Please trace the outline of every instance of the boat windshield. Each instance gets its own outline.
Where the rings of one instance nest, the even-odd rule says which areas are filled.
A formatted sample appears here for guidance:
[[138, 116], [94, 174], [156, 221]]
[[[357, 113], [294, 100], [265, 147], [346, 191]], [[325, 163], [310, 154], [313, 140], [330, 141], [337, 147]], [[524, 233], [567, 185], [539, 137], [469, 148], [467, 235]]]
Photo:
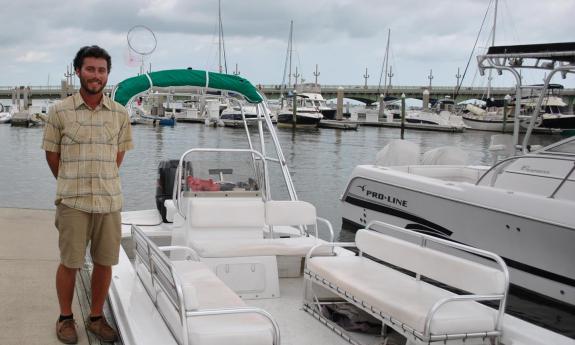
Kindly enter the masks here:
[[571, 156], [575, 155], [575, 136], [563, 140], [548, 146], [536, 152], [538, 154], [552, 154], [556, 155], [558, 154]]
[[247, 191], [261, 196], [261, 190], [263, 186], [263, 167], [260, 160], [254, 160], [251, 153], [247, 152], [217, 152], [195, 151], [187, 154], [183, 160], [182, 188], [184, 193], [189, 192], [195, 193], [200, 192], [225, 192], [226, 196], [241, 195], [245, 195]]

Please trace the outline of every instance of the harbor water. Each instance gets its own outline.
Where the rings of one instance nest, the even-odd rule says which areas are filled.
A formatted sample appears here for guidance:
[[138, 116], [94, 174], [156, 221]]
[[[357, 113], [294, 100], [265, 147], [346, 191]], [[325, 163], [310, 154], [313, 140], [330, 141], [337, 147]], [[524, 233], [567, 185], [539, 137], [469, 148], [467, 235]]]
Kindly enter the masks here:
[[[331, 221], [337, 234], [336, 238], [346, 241], [353, 238], [353, 234], [341, 231], [341, 221], [339, 215], [339, 197], [343, 192], [352, 169], [357, 165], [373, 163], [377, 152], [391, 139], [399, 139], [400, 129], [369, 127], [361, 127], [356, 131], [344, 131], [329, 129], [298, 131], [278, 129], [278, 135], [299, 199], [309, 201], [316, 205], [319, 215]], [[155, 208], [155, 194], [158, 162], [168, 159], [177, 159], [186, 150], [195, 147], [228, 147], [244, 148], [244, 129], [207, 127], [199, 124], [179, 124], [174, 127], [133, 126], [133, 134], [135, 149], [127, 153], [120, 171], [124, 196], [124, 211]], [[56, 184], [46, 163], [44, 151], [40, 150], [43, 128], [18, 128], [7, 125], [0, 125], [0, 191], [0, 207], [10, 207], [44, 209], [52, 209]], [[420, 145], [422, 152], [442, 146], [455, 146], [467, 152], [469, 156], [468, 162], [475, 164], [490, 164], [492, 159], [488, 149], [491, 133], [487, 132], [471, 131], [460, 133], [445, 133], [413, 130], [406, 132], [405, 139]], [[575, 339], [575, 310], [542, 305], [528, 296], [519, 295], [510, 296], [509, 311]], [[531, 143], [546, 145], [561, 139], [559, 135], [534, 135]]]

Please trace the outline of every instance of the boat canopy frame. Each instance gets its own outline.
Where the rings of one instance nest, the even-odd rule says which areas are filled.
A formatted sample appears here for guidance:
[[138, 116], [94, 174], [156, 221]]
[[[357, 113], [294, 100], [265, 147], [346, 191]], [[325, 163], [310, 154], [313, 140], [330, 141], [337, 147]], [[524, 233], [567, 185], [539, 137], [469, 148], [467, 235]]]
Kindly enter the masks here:
[[[526, 45], [502, 46], [493, 46], [489, 48], [487, 54], [477, 56], [479, 71], [483, 77], [486, 69], [495, 69], [500, 76], [503, 71], [509, 71], [515, 77], [516, 83], [516, 94], [515, 99], [522, 99], [522, 85], [521, 76], [518, 71], [520, 69], [533, 69], [549, 71], [544, 80], [544, 84], [540, 87], [541, 91], [534, 109], [532, 115], [528, 116], [529, 124], [521, 145], [521, 149], [524, 154], [529, 153], [528, 143], [532, 132], [534, 128], [542, 106], [545, 92], [549, 87], [551, 80], [556, 73], [560, 73], [564, 80], [568, 74], [575, 73], [575, 42], [569, 42], [565, 43], [536, 44]], [[513, 143], [516, 148], [519, 143], [520, 107], [515, 107], [515, 112], [513, 138]]]
[[[248, 126], [243, 105], [238, 98], [229, 96], [231, 104], [239, 105], [242, 116], [248, 146], [246, 150], [238, 150], [251, 153], [254, 166], [257, 160], [262, 160], [264, 169], [263, 174], [260, 178], [264, 181], [263, 191], [266, 199], [271, 199], [271, 188], [269, 182], [268, 162], [279, 164], [290, 200], [298, 200], [297, 193], [282, 150], [270, 116], [271, 112], [264, 95], [247, 80], [238, 76], [198, 70], [181, 69], [152, 72], [124, 80], [115, 87], [112, 94], [113, 99], [124, 105], [130, 102], [138, 95], [155, 87], [164, 87], [187, 86], [198, 87], [206, 91], [228, 92], [241, 95], [248, 102], [256, 105], [257, 132], [259, 137], [259, 151], [252, 140], [252, 134]], [[183, 162], [184, 156], [192, 151], [229, 152], [235, 150], [209, 149], [193, 149], [187, 151], [182, 156], [176, 172], [179, 176], [183, 176]], [[183, 213], [178, 202], [180, 196], [174, 196], [175, 205], [179, 213]], [[276, 157], [270, 156], [266, 147], [272, 144]], [[272, 140], [270, 144], [266, 144], [264, 127]], [[174, 192], [181, 187], [175, 184]]]

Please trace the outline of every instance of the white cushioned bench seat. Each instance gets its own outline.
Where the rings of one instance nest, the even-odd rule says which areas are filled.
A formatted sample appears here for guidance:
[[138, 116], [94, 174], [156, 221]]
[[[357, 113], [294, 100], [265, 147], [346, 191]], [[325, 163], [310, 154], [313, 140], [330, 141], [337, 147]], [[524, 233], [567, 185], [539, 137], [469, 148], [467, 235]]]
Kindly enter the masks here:
[[[406, 275], [398, 271], [363, 257], [339, 257], [313, 257], [308, 263], [308, 269], [355, 297], [363, 301], [385, 315], [392, 315], [396, 319], [412, 327], [419, 332], [424, 332], [425, 317], [433, 305], [443, 298], [455, 295], [448, 291]], [[495, 325], [496, 311], [490, 308], [474, 302], [454, 302], [445, 305], [436, 313], [431, 324], [431, 334], [453, 334], [478, 332], [493, 329]]]
[[[228, 257], [265, 256], [299, 256], [304, 257], [312, 247], [320, 243], [320, 241], [314, 237], [309, 237], [303, 236], [299, 237], [249, 240], [245, 239], [221, 240], [216, 241], [210, 240], [191, 240], [189, 243], [192, 249], [196, 251], [200, 257], [205, 258]], [[330, 248], [321, 248], [315, 253], [322, 255], [331, 253]]]
[[[349, 302], [373, 315], [382, 322], [407, 337], [412, 343], [421, 344], [450, 341], [454, 344], [463, 344], [471, 339], [476, 343], [494, 342], [501, 334], [501, 315], [503, 315], [509, 282], [507, 268], [502, 258], [492, 253], [405, 229], [386, 223], [375, 221], [367, 225], [371, 230], [373, 225], [378, 231], [361, 229], [356, 233], [355, 244], [359, 251], [359, 256], [313, 256], [313, 250], [307, 254], [305, 277], [311, 281], [312, 295], [317, 298], [313, 291], [314, 283], [327, 288]], [[499, 301], [499, 309], [492, 309], [477, 301]], [[441, 283], [441, 287], [430, 283], [421, 276]], [[310, 303], [304, 302], [304, 310], [310, 310]], [[390, 236], [387, 232], [400, 234], [401, 238]], [[471, 253], [477, 261], [468, 260]], [[449, 291], [449, 287], [454, 288], [457, 293]]]
[[[269, 345], [273, 343], [272, 328], [270, 323], [263, 316], [255, 314], [226, 314], [222, 315], [192, 316], [187, 320], [189, 340], [189, 345], [219, 345], [223, 344], [246, 345]], [[246, 307], [245, 303], [213, 273], [211, 269], [204, 263], [184, 260], [185, 261], [171, 261], [173, 266], [181, 281], [187, 311], [225, 308]], [[177, 336], [181, 334], [181, 325], [179, 317], [163, 290], [159, 289], [157, 300], [158, 306]]]

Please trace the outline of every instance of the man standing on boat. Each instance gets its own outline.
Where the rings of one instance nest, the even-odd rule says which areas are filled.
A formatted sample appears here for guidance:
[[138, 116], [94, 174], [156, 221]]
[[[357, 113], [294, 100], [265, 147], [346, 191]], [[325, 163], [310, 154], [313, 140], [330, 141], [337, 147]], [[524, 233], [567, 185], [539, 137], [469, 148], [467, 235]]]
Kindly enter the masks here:
[[56, 275], [56, 287], [60, 308], [60, 316], [56, 325], [56, 332], [59, 340], [67, 344], [75, 344], [78, 340], [72, 310], [76, 272], [84, 265], [85, 252], [89, 242], [93, 268], [91, 281], [92, 303], [87, 328], [102, 341], [111, 342], [117, 339], [117, 332], [109, 326], [103, 315], [103, 308], [111, 281], [112, 266], [118, 263], [121, 234], [121, 219], [122, 197], [119, 174], [119, 169], [126, 151], [133, 148], [130, 123], [126, 109], [103, 94], [111, 67], [111, 56], [103, 49], [94, 45], [81, 48], [74, 59], [74, 68], [81, 84], [80, 92], [65, 99], [50, 110], [44, 134], [42, 147], [45, 151], [48, 164], [57, 181], [56, 210], [55, 224], [59, 234], [60, 263]]

